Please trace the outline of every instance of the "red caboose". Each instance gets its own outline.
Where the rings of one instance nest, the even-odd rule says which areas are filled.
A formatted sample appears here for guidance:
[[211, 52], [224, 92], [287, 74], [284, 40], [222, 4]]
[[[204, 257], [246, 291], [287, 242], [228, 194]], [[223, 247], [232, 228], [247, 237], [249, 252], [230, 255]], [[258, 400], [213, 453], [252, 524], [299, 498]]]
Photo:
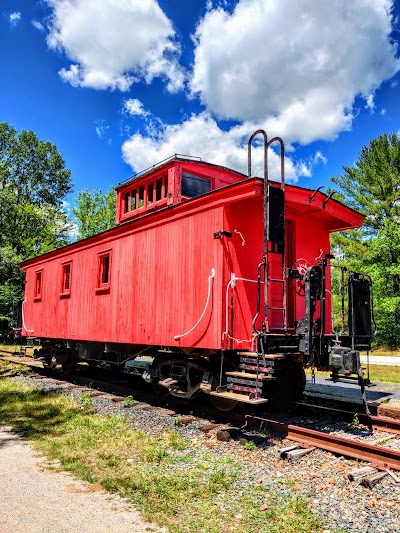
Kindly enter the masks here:
[[[48, 364], [61, 364], [67, 372], [76, 361], [91, 359], [122, 363], [143, 354], [155, 358], [143, 376], [177, 396], [189, 398], [201, 390], [212, 395], [223, 409], [237, 401], [259, 403], [277, 394], [298, 395], [304, 388], [303, 364], [313, 355], [309, 343], [319, 344], [323, 331], [325, 344], [331, 332], [330, 270], [316, 266], [330, 256], [329, 234], [333, 232], [361, 226], [363, 216], [320, 192], [285, 184], [273, 182], [187, 157], [175, 156], [145, 171], [117, 187], [116, 226], [110, 230], [25, 262], [26, 286], [23, 307], [23, 334], [41, 338], [43, 347], [38, 354]], [[323, 281], [323, 295], [313, 289], [316, 275]], [[312, 307], [307, 325], [307, 305]]]

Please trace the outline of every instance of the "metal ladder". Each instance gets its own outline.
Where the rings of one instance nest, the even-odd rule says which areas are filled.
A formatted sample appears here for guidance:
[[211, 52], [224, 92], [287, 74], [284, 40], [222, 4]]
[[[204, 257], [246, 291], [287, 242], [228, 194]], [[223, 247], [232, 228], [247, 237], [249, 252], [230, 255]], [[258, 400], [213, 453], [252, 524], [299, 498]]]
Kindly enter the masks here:
[[[257, 311], [253, 321], [253, 328], [255, 332], [259, 333], [256, 328], [256, 322], [260, 313], [261, 285], [261, 272], [263, 269], [264, 289], [264, 312], [263, 333], [270, 333], [270, 311], [277, 311], [282, 313], [282, 328], [278, 327], [273, 327], [274, 330], [280, 330], [287, 331], [287, 305], [286, 282], [285, 209], [284, 145], [283, 140], [279, 137], [274, 137], [269, 142], [265, 130], [259, 129], [252, 134], [248, 142], [248, 177], [251, 178], [251, 152], [253, 139], [260, 133], [264, 139], [264, 244], [262, 261], [258, 266], [258, 284]], [[268, 148], [275, 142], [279, 142], [280, 146], [280, 155], [281, 171], [280, 190], [268, 184]], [[282, 302], [282, 306], [271, 305], [269, 295], [269, 288], [275, 284], [281, 285]], [[282, 277], [270, 277], [270, 270], [271, 254], [275, 254], [280, 255], [281, 263], [281, 271]], [[278, 229], [271, 227], [271, 214], [275, 215], [275, 222], [277, 215], [271, 208], [271, 200], [279, 201], [281, 205], [281, 210], [278, 216], [282, 219]], [[276, 240], [277, 234], [281, 233], [281, 240]]]

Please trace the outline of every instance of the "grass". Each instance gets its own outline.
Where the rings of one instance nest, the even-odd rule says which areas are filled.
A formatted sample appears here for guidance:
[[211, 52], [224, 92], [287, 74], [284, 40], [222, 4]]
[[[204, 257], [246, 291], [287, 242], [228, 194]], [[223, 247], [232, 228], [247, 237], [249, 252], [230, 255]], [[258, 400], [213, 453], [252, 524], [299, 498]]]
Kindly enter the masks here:
[[[400, 383], [400, 371], [398, 366], [397, 366], [370, 364], [370, 380], [373, 382], [381, 382], [396, 383]], [[316, 371], [316, 375], [329, 377], [331, 373], [330, 371]], [[311, 369], [306, 369], [305, 373], [311, 375]], [[363, 372], [365, 377], [367, 375], [366, 371]], [[365, 367], [365, 365], [362, 366]]]
[[[21, 344], [0, 344], [0, 350], [4, 350], [14, 352], [19, 352], [21, 348]], [[38, 346], [34, 346], [36, 347], [31, 347], [26, 349], [26, 353], [29, 355], [33, 355], [34, 348], [38, 348]], [[22, 348], [27, 348], [23, 344]]]
[[63, 394], [50, 393], [31, 386], [0, 378], [0, 420], [12, 426], [14, 430], [34, 443], [35, 447], [52, 461], [58, 460], [61, 469], [69, 471], [90, 483], [99, 483], [104, 489], [121, 495], [134, 503], [147, 519], [166, 527], [171, 533], [218, 533], [222, 531], [234, 531], [240, 533], [309, 533], [323, 530], [321, 522], [311, 511], [306, 499], [293, 495], [289, 485], [287, 491], [276, 494], [260, 486], [249, 486], [244, 489], [238, 483], [240, 476], [240, 465], [232, 457], [198, 449], [194, 451], [189, 449], [190, 442], [182, 437], [177, 430], [154, 435], [135, 427], [122, 417], [93, 415], [80, 401], [74, 402]]
[[0, 378], [3, 377], [11, 377], [24, 374], [28, 372], [30, 370], [25, 365], [21, 365], [13, 363], [9, 363], [8, 358], [5, 358], [4, 361], [1, 361], [0, 368]]

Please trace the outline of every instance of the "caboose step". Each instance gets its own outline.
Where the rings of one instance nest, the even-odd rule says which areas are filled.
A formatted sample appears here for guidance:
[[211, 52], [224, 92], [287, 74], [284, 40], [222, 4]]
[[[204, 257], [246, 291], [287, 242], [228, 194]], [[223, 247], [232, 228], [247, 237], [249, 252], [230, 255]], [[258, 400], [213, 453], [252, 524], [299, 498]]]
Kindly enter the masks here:
[[233, 400], [244, 403], [256, 405], [266, 403], [269, 401], [266, 399], [261, 398], [253, 399], [243, 394], [241, 394], [230, 392], [219, 392], [213, 391], [209, 393], [209, 395], [228, 399]]
[[257, 380], [262, 381], [266, 380], [271, 379], [268, 375], [258, 374], [259, 375], [253, 373], [249, 373], [237, 371], [234, 371], [230, 372], [225, 372], [225, 375], [228, 376], [237, 377], [245, 379]]
[[261, 354], [256, 353], [258, 352], [238, 352], [238, 355], [243, 357], [251, 357], [263, 359], [263, 358], [271, 360], [283, 359], [287, 358], [287, 355], [283, 354], [265, 354], [264, 356]]

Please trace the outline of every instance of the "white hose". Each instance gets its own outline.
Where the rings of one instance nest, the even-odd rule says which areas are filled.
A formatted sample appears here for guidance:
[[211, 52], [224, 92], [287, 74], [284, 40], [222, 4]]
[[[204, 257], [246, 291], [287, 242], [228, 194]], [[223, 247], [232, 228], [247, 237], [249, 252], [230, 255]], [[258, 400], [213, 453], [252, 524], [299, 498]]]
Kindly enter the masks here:
[[215, 271], [213, 267], [211, 270], [211, 274], [208, 278], [208, 291], [207, 300], [203, 311], [198, 321], [197, 322], [190, 330], [183, 334], [174, 336], [174, 340], [179, 340], [183, 337], [189, 334], [199, 325], [203, 318], [205, 314], [210, 301], [211, 291], [212, 280], [213, 280], [215, 275]]
[[24, 319], [24, 305], [26, 300], [24, 299], [22, 303], [21, 313], [22, 315], [22, 323], [23, 327], [26, 332], [33, 333], [34, 331], [35, 330], [31, 330], [26, 327]]
[[[253, 342], [253, 338], [244, 340], [237, 339], [229, 335], [228, 315], [229, 311], [229, 303], [228, 296], [229, 288], [237, 281], [244, 281], [254, 283], [258, 283], [258, 280], [252, 280], [244, 278], [239, 278], [233, 277], [229, 282], [227, 285], [226, 292], [226, 328], [224, 332], [222, 334], [222, 338], [227, 337], [232, 340], [239, 344], [244, 343], [248, 343]], [[264, 282], [260, 283], [264, 284]]]

